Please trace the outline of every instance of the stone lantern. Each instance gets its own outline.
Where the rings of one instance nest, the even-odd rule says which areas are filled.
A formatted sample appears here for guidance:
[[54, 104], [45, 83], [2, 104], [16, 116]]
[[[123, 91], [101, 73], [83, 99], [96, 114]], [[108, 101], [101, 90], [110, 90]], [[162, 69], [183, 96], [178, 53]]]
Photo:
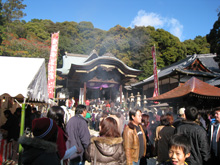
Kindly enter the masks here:
[[139, 91], [136, 96], [137, 100], [136, 105], [137, 107], [141, 107], [141, 96]]
[[146, 96], [145, 94], [143, 100], [144, 106], [143, 104], [144, 107], [142, 108], [146, 109], [147, 107], [146, 108], [147, 100]]
[[131, 93], [130, 100], [130, 109], [133, 108], [134, 108], [134, 98], [133, 93]]

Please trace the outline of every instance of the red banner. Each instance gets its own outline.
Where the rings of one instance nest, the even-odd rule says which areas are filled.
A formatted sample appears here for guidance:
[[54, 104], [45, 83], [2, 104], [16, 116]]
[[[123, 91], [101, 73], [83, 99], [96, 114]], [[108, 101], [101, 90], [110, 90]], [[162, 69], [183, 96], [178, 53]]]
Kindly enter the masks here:
[[154, 46], [153, 46], [151, 51], [152, 51], [153, 62], [153, 66], [154, 80], [154, 90], [153, 97], [160, 95], [159, 94], [158, 78], [157, 72], [157, 68], [156, 55], [156, 51]]
[[59, 36], [59, 32], [52, 34], [51, 39], [51, 46], [50, 57], [48, 65], [48, 94], [49, 98], [54, 98], [54, 91], [56, 80], [56, 74], [57, 58], [58, 44]]

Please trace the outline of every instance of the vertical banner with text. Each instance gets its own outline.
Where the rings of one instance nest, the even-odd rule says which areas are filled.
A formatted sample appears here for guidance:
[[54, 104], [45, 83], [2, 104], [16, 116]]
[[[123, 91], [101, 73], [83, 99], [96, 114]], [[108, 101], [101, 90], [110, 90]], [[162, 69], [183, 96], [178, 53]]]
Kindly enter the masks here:
[[158, 81], [157, 68], [156, 53], [155, 46], [153, 46], [151, 51], [152, 51], [153, 62], [153, 66], [154, 80], [154, 90], [153, 97], [160, 95], [159, 94], [159, 88]]
[[55, 33], [53, 33], [51, 37], [51, 46], [50, 57], [48, 65], [48, 94], [49, 98], [54, 98], [54, 92], [56, 80], [56, 74], [57, 60], [58, 44], [59, 36], [59, 32]]

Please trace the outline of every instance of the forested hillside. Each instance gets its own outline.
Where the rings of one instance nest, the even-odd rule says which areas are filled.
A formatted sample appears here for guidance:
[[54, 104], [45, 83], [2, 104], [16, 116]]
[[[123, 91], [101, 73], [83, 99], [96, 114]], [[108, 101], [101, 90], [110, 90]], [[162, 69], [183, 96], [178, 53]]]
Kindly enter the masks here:
[[[4, 3], [1, 3], [0, 10], [1, 10], [0, 17], [0, 55], [5, 56], [39, 57], [45, 58], [48, 63], [49, 58], [51, 33], [59, 31], [60, 33], [59, 44], [58, 67], [62, 67], [62, 57], [65, 52], [81, 54], [85, 54], [88, 55], [94, 48], [100, 56], [108, 52], [110, 52], [129, 66], [137, 69], [144, 70], [143, 74], [139, 76], [139, 80], [142, 80], [152, 74], [153, 64], [151, 52], [151, 48], [155, 43], [158, 67], [159, 68], [164, 67], [180, 60], [191, 54], [197, 54], [210, 53], [210, 45], [207, 41], [206, 36], [198, 36], [193, 40], [186, 40], [182, 42], [170, 33], [162, 29], [156, 29], [150, 26], [146, 27], [125, 28], [118, 25], [107, 31], [95, 28], [91, 22], [83, 22], [77, 23], [73, 21], [71, 22], [57, 22], [55, 23], [50, 20], [46, 20], [32, 19], [29, 23], [22, 20], [24, 13], [16, 16], [8, 16], [8, 14], [13, 12], [6, 13], [6, 2], [10, 7], [10, 3], [22, 2], [22, 0], [8, 0]], [[27, 6], [23, 5], [24, 6], [17, 7], [20, 11]], [[15, 8], [10, 8], [12, 12]]]

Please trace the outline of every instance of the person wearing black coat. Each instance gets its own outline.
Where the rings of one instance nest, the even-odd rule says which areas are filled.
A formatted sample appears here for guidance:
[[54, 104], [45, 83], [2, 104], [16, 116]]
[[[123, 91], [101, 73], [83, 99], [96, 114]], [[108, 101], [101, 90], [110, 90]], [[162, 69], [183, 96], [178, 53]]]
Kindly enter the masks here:
[[191, 153], [190, 157], [186, 159], [186, 162], [191, 165], [204, 165], [209, 163], [211, 155], [210, 152], [210, 148], [207, 135], [206, 130], [195, 122], [195, 121], [197, 118], [198, 112], [196, 108], [194, 107], [187, 107], [185, 111], [186, 121], [184, 121], [175, 129], [175, 133], [187, 135], [190, 140], [191, 145], [191, 149], [190, 153]]
[[8, 132], [7, 139], [8, 142], [12, 140], [13, 140], [17, 141], [19, 137], [19, 133], [20, 129], [19, 126], [19, 122], [18, 118], [14, 115], [12, 114], [10, 110], [6, 110], [5, 109], [4, 114], [7, 119], [6, 123], [0, 127], [2, 128], [0, 129], [3, 129], [7, 131]]
[[60, 165], [60, 160], [57, 151], [57, 144], [56, 144], [58, 128], [56, 124], [52, 119], [46, 118], [41, 118], [37, 119], [34, 119], [32, 123], [32, 130], [34, 137], [29, 137], [23, 136], [19, 138], [18, 142], [21, 144], [24, 149], [22, 154], [21, 155], [21, 163], [24, 165]]

